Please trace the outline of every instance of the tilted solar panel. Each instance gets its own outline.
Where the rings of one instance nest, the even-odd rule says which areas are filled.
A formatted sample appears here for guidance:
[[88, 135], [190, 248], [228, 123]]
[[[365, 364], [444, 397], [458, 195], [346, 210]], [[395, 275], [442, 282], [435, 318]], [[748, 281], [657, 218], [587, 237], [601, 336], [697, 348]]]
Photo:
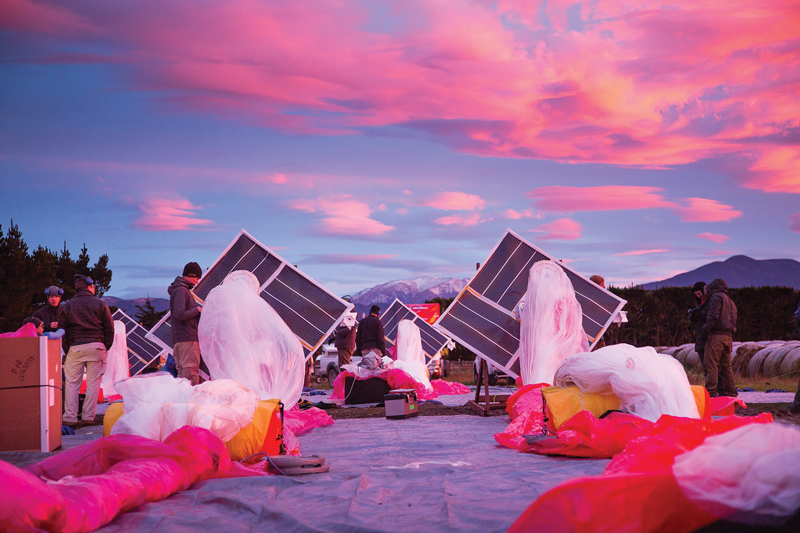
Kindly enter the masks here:
[[[513, 311], [527, 290], [529, 270], [535, 262], [554, 259], [508, 229], [474, 277], [433, 326], [483, 357], [501, 367], [510, 375], [518, 378], [520, 369], [516, 354], [520, 340], [520, 323]], [[583, 313], [583, 326], [592, 347], [596, 344], [626, 302], [571, 270], [568, 266], [558, 262], [570, 280]]]
[[[238, 270], [247, 270], [254, 273], [260, 284], [260, 296], [271, 305], [301, 342], [306, 358], [310, 357], [351, 309], [353, 305], [334, 295], [248, 234], [243, 229], [228, 247], [204, 274], [192, 291], [198, 302], [202, 303], [213, 288], [219, 285], [229, 273]], [[172, 346], [170, 327], [170, 317], [169, 312], [148, 334], [148, 338], [170, 350]]]
[[167, 351], [161, 346], [153, 342], [146, 338], [147, 330], [121, 310], [118, 309], [112, 316], [113, 319], [121, 322], [125, 325], [129, 364], [131, 377], [137, 375], [156, 359], [167, 355]]
[[403, 320], [411, 320], [420, 330], [420, 334], [423, 352], [425, 353], [426, 363], [441, 350], [443, 349], [450, 340], [447, 336], [433, 328], [430, 324], [397, 299], [396, 298], [386, 311], [382, 313], [381, 319], [384, 329], [384, 335], [387, 342], [392, 345], [396, 344], [398, 324]]

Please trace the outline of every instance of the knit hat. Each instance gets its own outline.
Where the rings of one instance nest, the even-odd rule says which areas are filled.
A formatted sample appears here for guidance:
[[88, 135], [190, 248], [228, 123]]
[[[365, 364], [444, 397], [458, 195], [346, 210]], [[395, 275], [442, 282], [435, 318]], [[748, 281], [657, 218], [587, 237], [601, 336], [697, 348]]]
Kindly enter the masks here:
[[703, 281], [697, 281], [692, 287], [692, 292], [701, 291], [703, 291], [706, 285], [707, 284]]
[[589, 280], [600, 286], [604, 286], [604, 278], [598, 275], [594, 275], [589, 278]]
[[48, 297], [53, 296], [59, 296], [63, 295], [63, 290], [61, 289], [57, 286], [51, 286], [44, 290], [46, 296]]
[[198, 278], [202, 277], [202, 270], [200, 266], [197, 262], [190, 262], [185, 265], [182, 276], [193, 276]]

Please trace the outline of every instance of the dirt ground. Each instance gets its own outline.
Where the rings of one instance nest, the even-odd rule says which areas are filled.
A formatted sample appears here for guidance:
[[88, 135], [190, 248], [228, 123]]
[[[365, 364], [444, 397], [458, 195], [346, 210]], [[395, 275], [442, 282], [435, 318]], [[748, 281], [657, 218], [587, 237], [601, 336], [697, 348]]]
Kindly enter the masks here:
[[768, 403], [764, 404], [750, 404], [747, 409], [743, 409], [737, 406], [735, 414], [739, 416], [754, 416], [764, 412], [768, 412], [772, 413], [773, 418], [776, 422], [780, 422], [793, 425], [800, 426], [800, 414], [792, 414], [789, 410], [790, 403]]

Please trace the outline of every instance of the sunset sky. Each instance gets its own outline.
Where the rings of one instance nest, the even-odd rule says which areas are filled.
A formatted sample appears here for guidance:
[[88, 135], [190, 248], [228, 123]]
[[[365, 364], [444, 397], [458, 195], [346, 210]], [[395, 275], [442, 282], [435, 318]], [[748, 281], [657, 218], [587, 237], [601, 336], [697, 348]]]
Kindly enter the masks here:
[[757, 259], [800, 258], [800, 4], [797, 0], [541, 1], [399, 0], [395, 1], [121, 0], [48, 1], [4, 0], [0, 5], [0, 223], [5, 233], [12, 218], [29, 245], [61, 249], [65, 240], [74, 257], [85, 242], [93, 260], [107, 252], [113, 272], [111, 295], [122, 297], [166, 297], [166, 287], [188, 260], [208, 267], [242, 228], [334, 292], [342, 295], [392, 280], [422, 276], [470, 278], [508, 227], [586, 276], [598, 273], [618, 287], [658, 280], [740, 253]]

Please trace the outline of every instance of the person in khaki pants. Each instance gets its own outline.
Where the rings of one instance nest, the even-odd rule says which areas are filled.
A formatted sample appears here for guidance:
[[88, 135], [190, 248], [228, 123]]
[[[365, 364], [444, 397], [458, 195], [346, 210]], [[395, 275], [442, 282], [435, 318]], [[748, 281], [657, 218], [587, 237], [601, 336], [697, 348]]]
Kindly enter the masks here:
[[[88, 276], [76, 275], [74, 280], [76, 293], [72, 299], [60, 306], [58, 314], [58, 327], [64, 329], [66, 333], [63, 338], [63, 349], [67, 352], [64, 364], [65, 382], [65, 407], [62, 419], [64, 424], [74, 428], [93, 424], [96, 412], [96, 406], [105, 360], [114, 338], [113, 320], [108, 305], [95, 296], [95, 288], [93, 280]], [[80, 421], [78, 419], [79, 391], [85, 369], [86, 373], [87, 389]]]

